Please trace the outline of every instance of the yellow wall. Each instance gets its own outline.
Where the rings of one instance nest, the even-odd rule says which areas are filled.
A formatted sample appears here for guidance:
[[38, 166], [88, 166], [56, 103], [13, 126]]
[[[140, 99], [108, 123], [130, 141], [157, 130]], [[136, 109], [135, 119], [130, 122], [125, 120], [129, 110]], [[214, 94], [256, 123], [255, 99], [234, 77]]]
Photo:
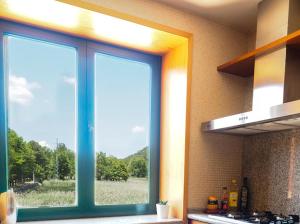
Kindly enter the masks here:
[[6, 219], [7, 211], [7, 193], [0, 193], [0, 223]]
[[[90, 4], [76, 0], [68, 0], [50, 1], [45, 4], [45, 2], [37, 0], [24, 1], [14, 0], [2, 0], [0, 3], [0, 18], [23, 23], [39, 27], [98, 41], [102, 41], [108, 43], [147, 52], [161, 55], [174, 48], [182, 44], [191, 34], [182, 31], [168, 28], [161, 30], [161, 25], [135, 17], [130, 16], [121, 12], [110, 10], [94, 4]], [[172, 33], [168, 32], [172, 29]]]
[[249, 81], [241, 78], [228, 75], [220, 75], [216, 70], [217, 65], [221, 64], [225, 61], [247, 50], [247, 37], [244, 35], [229, 28], [179, 10], [175, 9], [152, 0], [132, 0], [128, 1], [120, 0], [84, 0], [85, 2], [98, 4], [104, 7], [122, 12], [158, 23], [176, 28], [193, 34], [193, 55], [192, 59], [193, 63], [192, 69], [190, 127], [188, 177], [188, 208], [204, 208], [209, 194], [219, 194], [223, 185], [229, 185], [231, 178], [240, 178], [241, 168], [241, 159], [243, 142], [240, 137], [204, 134], [200, 130], [201, 122], [220, 116], [232, 114], [243, 111], [245, 94], [244, 89], [247, 85]]
[[186, 201], [182, 199], [187, 197], [185, 189], [185, 170], [182, 168], [185, 167], [186, 151], [189, 147], [186, 147], [186, 116], [187, 94], [187, 88], [188, 78], [187, 74], [188, 60], [188, 41], [184, 44], [169, 52], [163, 57], [162, 78], [161, 125], [161, 135], [160, 170], [160, 198], [163, 200], [168, 200], [171, 207], [171, 216], [181, 218], [185, 216]]

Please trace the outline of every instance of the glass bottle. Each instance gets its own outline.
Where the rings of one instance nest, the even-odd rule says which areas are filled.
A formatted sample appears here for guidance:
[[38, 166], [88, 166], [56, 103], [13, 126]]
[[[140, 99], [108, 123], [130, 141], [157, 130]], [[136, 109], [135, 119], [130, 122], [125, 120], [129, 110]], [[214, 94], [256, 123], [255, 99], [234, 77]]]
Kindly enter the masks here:
[[228, 201], [229, 199], [227, 187], [223, 187], [223, 191], [221, 201], [221, 210], [224, 214], [225, 213], [227, 212], [229, 207], [228, 205]]
[[241, 188], [240, 199], [240, 208], [241, 212], [246, 212], [248, 209], [248, 203], [249, 191], [247, 181], [247, 177], [244, 177], [243, 180], [243, 184]]
[[231, 182], [231, 184], [229, 194], [229, 210], [232, 211], [237, 211], [238, 209], [238, 189], [237, 182], [234, 178]]

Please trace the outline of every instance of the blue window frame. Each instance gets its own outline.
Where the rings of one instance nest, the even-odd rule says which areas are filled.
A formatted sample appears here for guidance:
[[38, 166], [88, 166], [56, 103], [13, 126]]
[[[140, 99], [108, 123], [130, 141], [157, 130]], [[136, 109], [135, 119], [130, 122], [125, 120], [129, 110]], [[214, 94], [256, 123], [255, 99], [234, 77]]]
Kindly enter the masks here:
[[[5, 60], [4, 53], [5, 46], [4, 39], [4, 35], [13, 35], [40, 40], [46, 42], [73, 47], [77, 50], [77, 107], [77, 155], [78, 159], [77, 164], [77, 205], [70, 207], [36, 208], [21, 208], [18, 212], [18, 221], [72, 218], [125, 215], [150, 214], [155, 213], [155, 204], [158, 200], [159, 194], [159, 158], [160, 136], [160, 117], [161, 57], [123, 48], [79, 38], [6, 21], [0, 19], [0, 90], [1, 88], [0, 97], [0, 192], [5, 192], [8, 187], [8, 123], [7, 116], [8, 112], [7, 101], [7, 80], [4, 69]], [[95, 182], [94, 123], [94, 104], [95, 54], [100, 53], [147, 64], [151, 67], [150, 94], [151, 94], [150, 107], [149, 149], [149, 202], [145, 204], [111, 205], [96, 205], [94, 196]]]

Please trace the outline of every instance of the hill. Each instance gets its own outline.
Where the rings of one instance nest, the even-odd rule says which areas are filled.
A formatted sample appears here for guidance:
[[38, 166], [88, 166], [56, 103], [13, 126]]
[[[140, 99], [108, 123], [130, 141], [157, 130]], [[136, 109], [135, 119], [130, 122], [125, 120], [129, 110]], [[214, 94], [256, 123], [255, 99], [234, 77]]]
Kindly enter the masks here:
[[147, 162], [148, 160], [148, 147], [144, 147], [144, 148], [140, 150], [135, 153], [124, 158], [123, 161], [124, 161], [128, 164], [131, 159], [138, 157], [140, 157], [146, 160]]

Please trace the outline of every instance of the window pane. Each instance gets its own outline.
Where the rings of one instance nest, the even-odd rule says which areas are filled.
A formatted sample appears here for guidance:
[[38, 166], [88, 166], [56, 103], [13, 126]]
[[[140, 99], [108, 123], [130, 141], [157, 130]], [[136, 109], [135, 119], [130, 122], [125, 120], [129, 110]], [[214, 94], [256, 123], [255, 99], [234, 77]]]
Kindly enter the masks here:
[[150, 91], [151, 69], [147, 64], [108, 55], [97, 53], [95, 57], [95, 140], [96, 162], [96, 175], [95, 198], [96, 204], [101, 205], [126, 204], [134, 204], [149, 203], [149, 155], [149, 133], [150, 111]]
[[17, 202], [20, 207], [63, 206], [69, 206], [76, 204], [76, 190], [75, 158], [76, 144], [75, 140], [76, 92], [77, 54], [75, 49], [63, 46], [15, 36], [5, 36], [6, 49], [5, 54], [8, 89], [8, 116], [9, 184], [16, 191]]

